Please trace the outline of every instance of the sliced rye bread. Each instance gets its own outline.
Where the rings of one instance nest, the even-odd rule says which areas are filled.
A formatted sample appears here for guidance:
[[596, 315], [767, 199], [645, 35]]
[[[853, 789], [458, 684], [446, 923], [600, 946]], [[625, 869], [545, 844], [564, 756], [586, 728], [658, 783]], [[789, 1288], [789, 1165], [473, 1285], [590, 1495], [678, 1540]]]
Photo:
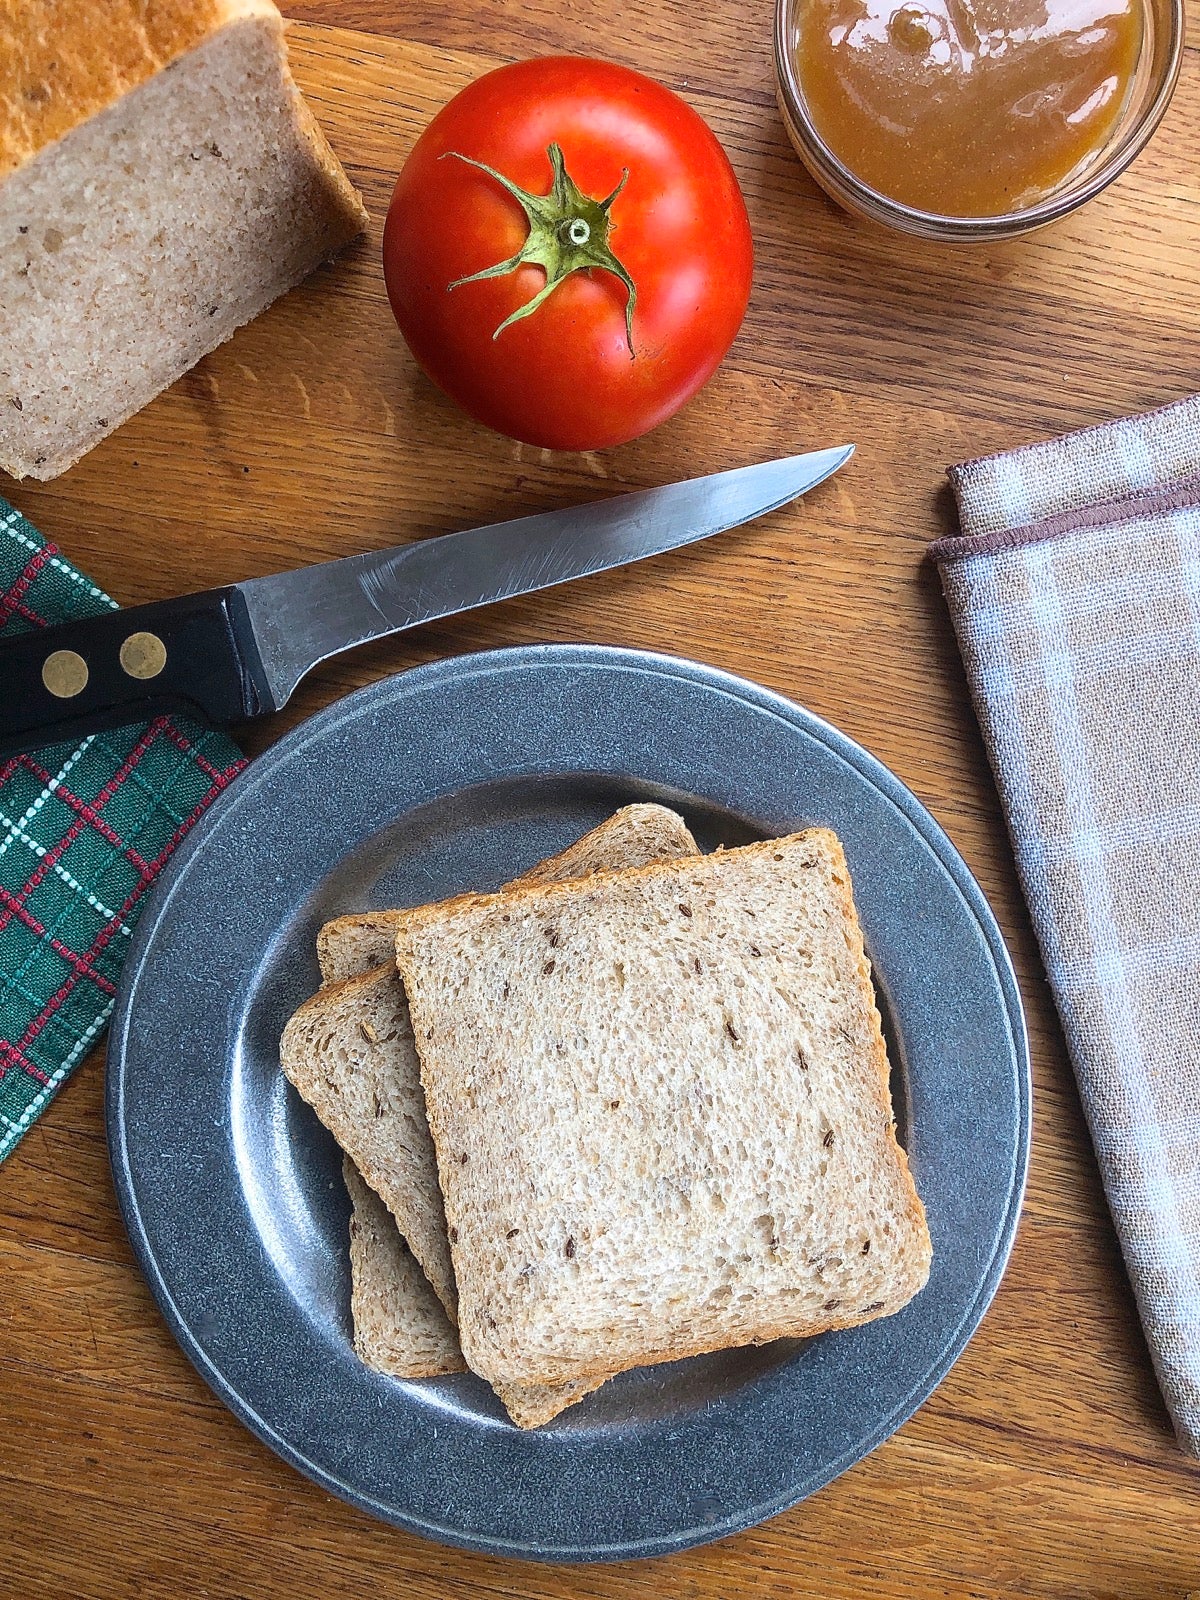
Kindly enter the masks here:
[[726, 1347], [816, 1334], [897, 1312], [927, 1281], [931, 1249], [924, 1213], [894, 1132], [886, 1054], [844, 854], [835, 834], [816, 828], [787, 839], [550, 886], [521, 886], [406, 913], [397, 930], [397, 959], [408, 992], [460, 1296], [460, 1338], [468, 1364], [494, 1384], [557, 1383]]
[[467, 1370], [455, 1332], [441, 1303], [382, 1200], [362, 1179], [348, 1156], [343, 1158], [343, 1177], [353, 1205], [350, 1223], [351, 1299], [355, 1352], [367, 1365], [393, 1376], [410, 1379], [442, 1376]]
[[[385, 964], [326, 987], [297, 1011], [284, 1030], [280, 1058], [286, 1075], [353, 1159], [363, 1179], [383, 1198], [453, 1321], [456, 1317], [456, 1297], [443, 1208], [404, 990], [394, 965], [395, 913], [372, 913], [369, 931], [353, 916], [324, 927], [326, 957], [338, 971], [378, 950], [378, 918], [390, 917], [384, 949], [392, 958]], [[697, 845], [680, 817], [661, 806], [637, 805], [623, 809], [565, 851], [535, 866], [521, 881], [542, 881], [593, 870], [600, 861], [612, 867], [654, 860], [656, 850], [676, 855], [697, 854]]]
[[[355, 1353], [364, 1363], [388, 1375], [410, 1380], [457, 1374], [468, 1370], [455, 1330], [437, 1294], [409, 1248], [391, 1212], [346, 1156], [343, 1160], [343, 1178], [353, 1206], [350, 1224], [351, 1306]], [[601, 1377], [558, 1385], [498, 1385], [495, 1391], [515, 1424], [527, 1429], [546, 1423], [601, 1385]]]
[[[515, 881], [519, 883], [544, 883], [561, 881], [566, 877], [581, 877], [616, 866], [630, 867], [655, 861], [698, 854], [698, 847], [678, 814], [656, 803], [640, 803], [623, 807], [567, 849], [537, 864]], [[379, 910], [343, 916], [326, 923], [317, 936], [317, 955], [323, 983], [330, 984], [363, 974], [381, 965], [395, 966], [395, 933], [404, 911]]]
[[285, 1074], [358, 1167], [359, 1174], [387, 1206], [453, 1322], [456, 1315], [456, 1297], [441, 1196], [437, 1182], [404, 989], [395, 968], [384, 967], [320, 991], [291, 1018], [281, 1039], [280, 1058]]
[[[424, 1116], [424, 1103], [402, 984], [393, 964], [347, 978], [317, 993], [288, 1024], [280, 1050], [285, 1073], [358, 1164], [366, 1181], [383, 1198], [451, 1317], [457, 1308], [435, 1157]], [[656, 849], [669, 856], [697, 855], [699, 849], [680, 817], [660, 806], [640, 805], [624, 808], [567, 850], [533, 868], [521, 882], [652, 859]], [[496, 1384], [497, 1392], [517, 1425], [530, 1428], [548, 1420], [598, 1386], [603, 1377], [554, 1386]], [[346, 930], [344, 943], [335, 938], [326, 946], [343, 966], [372, 949], [355, 918], [342, 918], [336, 926]], [[359, 1279], [375, 1269], [365, 1256], [374, 1247], [368, 1240], [352, 1256], [352, 1304], [359, 1304]], [[366, 1337], [394, 1347], [403, 1336], [402, 1305], [383, 1334], [375, 1325]], [[394, 919], [384, 949], [394, 947]]]

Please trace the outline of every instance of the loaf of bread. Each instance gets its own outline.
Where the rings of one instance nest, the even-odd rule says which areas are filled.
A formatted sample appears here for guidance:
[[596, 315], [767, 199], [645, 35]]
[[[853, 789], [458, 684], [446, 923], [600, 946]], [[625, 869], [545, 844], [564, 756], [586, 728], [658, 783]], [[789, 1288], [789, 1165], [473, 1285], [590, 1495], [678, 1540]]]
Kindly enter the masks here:
[[459, 1299], [459, 1336], [468, 1365], [496, 1385], [557, 1384], [726, 1347], [842, 1329], [899, 1310], [926, 1282], [932, 1252], [923, 1210], [894, 1130], [886, 1054], [844, 854], [836, 835], [815, 828], [786, 839], [554, 885], [523, 886], [415, 910], [400, 919], [395, 950], [408, 997], [445, 1208]]
[[300, 96], [288, 70], [281, 17], [271, 0], [23, 0], [0, 7], [0, 464], [15, 477], [54, 478], [210, 351], [363, 230], [364, 208]]

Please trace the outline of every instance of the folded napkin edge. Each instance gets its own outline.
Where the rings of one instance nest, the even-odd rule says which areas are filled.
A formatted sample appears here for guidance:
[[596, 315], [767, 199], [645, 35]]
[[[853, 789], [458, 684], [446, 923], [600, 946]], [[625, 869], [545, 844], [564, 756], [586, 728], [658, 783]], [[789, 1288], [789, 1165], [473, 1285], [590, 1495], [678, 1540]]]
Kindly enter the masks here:
[[[1105, 500], [1016, 528], [1000, 528], [977, 534], [956, 534], [943, 537], [929, 544], [927, 554], [940, 566], [958, 560], [1015, 549], [1136, 517], [1161, 515], [1183, 510], [1200, 509], [1200, 475], [1194, 475], [1167, 489], [1140, 490]], [[950, 468], [951, 481], [960, 468]]]

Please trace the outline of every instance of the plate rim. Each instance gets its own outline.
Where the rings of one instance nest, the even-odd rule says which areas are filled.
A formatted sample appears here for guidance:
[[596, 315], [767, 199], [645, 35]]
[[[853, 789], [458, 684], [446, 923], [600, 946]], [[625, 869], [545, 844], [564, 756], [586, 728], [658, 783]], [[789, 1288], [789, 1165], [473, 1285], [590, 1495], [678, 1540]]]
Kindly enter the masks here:
[[[924, 1405], [962, 1355], [995, 1297], [1013, 1250], [1028, 1177], [1032, 1127], [1032, 1081], [1027, 1028], [1018, 982], [1001, 930], [980, 885], [939, 821], [893, 771], [842, 730], [789, 697], [721, 668], [666, 653], [597, 644], [524, 644], [443, 657], [382, 677], [330, 703], [289, 730], [250, 763], [248, 770], [216, 798], [170, 859], [148, 897], [123, 966], [105, 1061], [105, 1118], [108, 1155], [118, 1206], [137, 1264], [175, 1340], [206, 1383], [237, 1419], [282, 1459], [327, 1492], [388, 1524], [460, 1549], [523, 1560], [589, 1564], [665, 1555], [728, 1537], [778, 1515], [822, 1489], [889, 1438]], [[818, 738], [903, 814], [939, 861], [972, 916], [995, 972], [1012, 1038], [1018, 1108], [1015, 1159], [1002, 1223], [975, 1295], [945, 1342], [943, 1355], [908, 1394], [865, 1436], [861, 1435], [797, 1495], [788, 1491], [718, 1520], [660, 1536], [582, 1547], [472, 1534], [399, 1509], [344, 1481], [284, 1438], [206, 1356], [177, 1305], [142, 1224], [124, 1123], [124, 1061], [140, 973], [162, 918], [195, 859], [226, 815], [249, 801], [261, 782], [314, 738], [324, 738], [346, 717], [357, 717], [375, 700], [390, 703], [397, 694], [499, 671], [537, 669], [541, 665], [577, 666], [582, 670], [623, 670], [688, 681], [749, 703]]]

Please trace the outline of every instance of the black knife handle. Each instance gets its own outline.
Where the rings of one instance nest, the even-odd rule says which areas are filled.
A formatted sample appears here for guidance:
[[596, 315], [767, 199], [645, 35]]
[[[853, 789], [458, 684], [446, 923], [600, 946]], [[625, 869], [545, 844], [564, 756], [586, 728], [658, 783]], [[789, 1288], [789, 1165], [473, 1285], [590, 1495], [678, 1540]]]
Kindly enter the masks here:
[[138, 721], [172, 710], [187, 710], [218, 726], [227, 726], [275, 709], [244, 603], [236, 588], [224, 588], [104, 614], [0, 640], [0, 757]]

